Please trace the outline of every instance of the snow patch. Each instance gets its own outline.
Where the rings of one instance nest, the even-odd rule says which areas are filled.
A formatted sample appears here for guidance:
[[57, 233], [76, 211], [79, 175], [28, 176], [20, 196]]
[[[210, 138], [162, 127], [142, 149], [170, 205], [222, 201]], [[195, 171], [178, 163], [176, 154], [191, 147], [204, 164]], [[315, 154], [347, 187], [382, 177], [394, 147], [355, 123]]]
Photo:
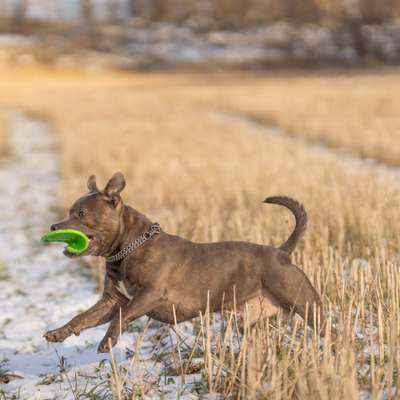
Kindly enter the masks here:
[[[6, 390], [12, 392], [19, 390], [22, 398], [35, 397], [42, 398], [69, 390], [67, 383], [60, 382], [49, 385], [37, 385], [46, 376], [58, 373], [61, 356], [71, 364], [71, 371], [75, 372], [92, 371], [101, 359], [108, 358], [107, 354], [99, 355], [95, 351], [98, 343], [105, 333], [105, 326], [90, 330], [77, 337], [68, 338], [63, 344], [48, 344], [42, 336], [47, 330], [61, 326], [77, 313], [93, 304], [99, 296], [96, 292], [94, 283], [81, 273], [79, 264], [64, 257], [59, 246], [42, 247], [38, 242], [39, 238], [57, 218], [55, 210], [58, 203], [56, 195], [59, 182], [59, 165], [55, 153], [55, 140], [47, 124], [27, 117], [21, 114], [13, 114], [10, 121], [9, 140], [12, 155], [0, 168], [0, 181], [2, 189], [0, 200], [1, 215], [0, 258], [6, 277], [0, 281], [0, 299], [2, 306], [0, 317], [0, 359], [3, 369], [25, 376], [23, 380], [16, 380], [7, 385]], [[123, 347], [129, 344], [128, 337], [124, 336], [119, 346]]]

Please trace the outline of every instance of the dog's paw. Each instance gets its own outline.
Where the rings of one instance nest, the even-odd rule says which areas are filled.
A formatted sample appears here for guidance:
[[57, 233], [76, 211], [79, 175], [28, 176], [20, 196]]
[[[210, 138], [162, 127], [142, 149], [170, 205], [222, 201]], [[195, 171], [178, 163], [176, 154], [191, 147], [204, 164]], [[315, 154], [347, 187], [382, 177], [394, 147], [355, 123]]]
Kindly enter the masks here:
[[72, 330], [71, 330], [64, 327], [61, 328], [49, 331], [48, 332], [44, 334], [44, 338], [49, 342], [62, 342], [68, 337], [72, 334]]
[[117, 338], [108, 336], [105, 336], [100, 343], [97, 350], [98, 353], [106, 353], [111, 351], [112, 347], [114, 347], [117, 343]]

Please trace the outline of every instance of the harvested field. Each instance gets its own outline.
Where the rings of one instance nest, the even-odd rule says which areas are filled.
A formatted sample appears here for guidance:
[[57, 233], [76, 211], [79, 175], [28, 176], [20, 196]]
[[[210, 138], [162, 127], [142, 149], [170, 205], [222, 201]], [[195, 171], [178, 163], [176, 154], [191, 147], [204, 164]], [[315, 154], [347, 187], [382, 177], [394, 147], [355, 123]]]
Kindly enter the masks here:
[[[400, 171], [385, 175], [372, 165], [367, 168], [364, 163], [342, 162], [340, 151], [360, 158], [369, 157], [392, 166], [400, 165], [400, 120], [396, 108], [400, 75], [397, 70], [346, 75], [280, 75], [276, 77], [235, 73], [223, 75], [179, 74], [126, 74], [109, 72], [95, 73], [25, 70], [3, 71], [0, 77], [0, 108], [2, 113], [20, 110], [49, 121], [56, 135], [62, 175], [58, 205], [65, 211], [74, 199], [86, 191], [86, 178], [94, 172], [102, 184], [117, 170], [123, 171], [127, 179], [124, 200], [160, 223], [167, 232], [175, 233], [196, 241], [213, 241], [230, 239], [279, 244], [290, 234], [292, 222], [286, 211], [260, 203], [266, 196], [280, 194], [293, 196], [304, 204], [309, 214], [309, 225], [304, 239], [294, 254], [294, 259], [308, 275], [322, 296], [332, 322], [341, 333], [336, 353], [331, 353], [329, 337], [322, 347], [317, 339], [296, 339], [295, 333], [305, 331], [301, 320], [289, 332], [279, 318], [262, 324], [238, 339], [232, 321], [227, 320], [227, 330], [211, 335], [206, 318], [200, 330], [202, 339], [195, 353], [204, 359], [200, 392], [234, 393], [241, 398], [267, 398], [356, 399], [363, 395], [378, 399], [380, 395], [399, 396], [400, 339], [400, 277], [398, 251], [400, 243], [397, 225], [400, 215]], [[180, 377], [187, 368], [190, 351], [182, 343], [182, 352], [172, 351], [169, 357], [175, 357], [175, 374]], [[309, 141], [322, 143], [332, 154], [310, 150]], [[249, 118], [247, 123], [223, 117], [227, 114]], [[233, 340], [239, 340], [237, 353], [226, 351]], [[161, 391], [160, 387], [141, 384], [141, 391]], [[251, 125], [252, 119], [266, 126], [258, 131]], [[279, 135], [271, 128], [280, 128], [286, 135]], [[126, 390], [114, 383], [114, 390]]]

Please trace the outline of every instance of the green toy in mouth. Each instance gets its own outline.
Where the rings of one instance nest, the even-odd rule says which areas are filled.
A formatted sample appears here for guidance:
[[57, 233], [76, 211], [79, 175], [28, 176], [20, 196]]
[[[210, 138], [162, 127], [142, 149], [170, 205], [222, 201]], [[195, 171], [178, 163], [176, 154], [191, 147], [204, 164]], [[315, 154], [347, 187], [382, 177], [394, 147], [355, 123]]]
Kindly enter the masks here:
[[41, 238], [41, 242], [63, 242], [67, 243], [66, 250], [70, 253], [78, 255], [84, 252], [88, 248], [90, 240], [83, 232], [77, 230], [71, 229], [59, 229], [61, 230], [50, 231]]

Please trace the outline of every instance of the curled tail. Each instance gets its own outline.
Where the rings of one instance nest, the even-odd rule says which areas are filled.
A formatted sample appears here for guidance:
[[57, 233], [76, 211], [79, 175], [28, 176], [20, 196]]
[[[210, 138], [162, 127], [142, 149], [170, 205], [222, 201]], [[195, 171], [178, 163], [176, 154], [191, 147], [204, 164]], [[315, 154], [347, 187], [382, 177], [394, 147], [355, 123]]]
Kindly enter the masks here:
[[296, 247], [297, 243], [304, 233], [307, 223], [307, 214], [302, 204], [295, 200], [291, 198], [283, 196], [275, 196], [266, 198], [263, 202], [265, 203], [281, 205], [289, 209], [294, 214], [296, 222], [295, 228], [290, 236], [287, 241], [282, 244], [279, 248], [285, 252], [290, 255]]

